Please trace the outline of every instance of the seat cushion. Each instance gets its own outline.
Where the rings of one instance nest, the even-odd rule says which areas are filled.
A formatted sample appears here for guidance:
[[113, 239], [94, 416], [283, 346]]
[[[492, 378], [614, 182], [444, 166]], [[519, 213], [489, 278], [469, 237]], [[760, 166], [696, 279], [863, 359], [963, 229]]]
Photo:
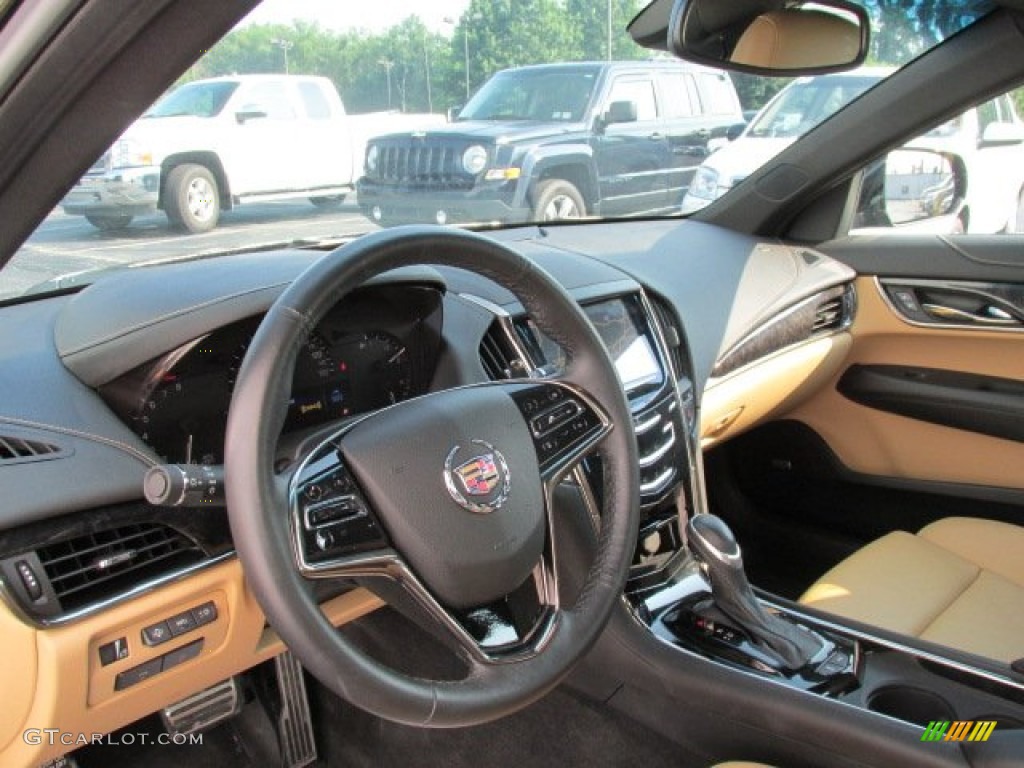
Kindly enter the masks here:
[[1024, 528], [998, 522], [965, 518], [946, 518], [924, 528], [916, 536], [897, 530], [862, 548], [825, 574], [801, 598], [801, 602], [828, 612], [969, 652], [1007, 662], [1024, 656]]

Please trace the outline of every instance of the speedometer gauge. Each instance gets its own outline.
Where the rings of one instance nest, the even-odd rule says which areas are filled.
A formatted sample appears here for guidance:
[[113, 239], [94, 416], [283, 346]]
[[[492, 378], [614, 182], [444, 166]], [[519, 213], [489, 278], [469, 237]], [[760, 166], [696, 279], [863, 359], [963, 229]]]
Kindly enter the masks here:
[[339, 365], [348, 372], [352, 406], [359, 411], [368, 411], [396, 403], [409, 398], [412, 390], [412, 365], [410, 351], [399, 339], [389, 333], [381, 331], [368, 331], [344, 337], [336, 345]]

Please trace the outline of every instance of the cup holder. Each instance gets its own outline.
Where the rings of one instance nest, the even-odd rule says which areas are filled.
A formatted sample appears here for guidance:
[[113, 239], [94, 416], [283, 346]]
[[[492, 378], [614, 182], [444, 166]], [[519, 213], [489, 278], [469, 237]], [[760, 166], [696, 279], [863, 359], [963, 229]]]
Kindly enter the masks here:
[[956, 720], [955, 712], [947, 701], [931, 691], [904, 686], [890, 686], [879, 689], [869, 697], [867, 704], [869, 710], [925, 727], [932, 721], [940, 720]]

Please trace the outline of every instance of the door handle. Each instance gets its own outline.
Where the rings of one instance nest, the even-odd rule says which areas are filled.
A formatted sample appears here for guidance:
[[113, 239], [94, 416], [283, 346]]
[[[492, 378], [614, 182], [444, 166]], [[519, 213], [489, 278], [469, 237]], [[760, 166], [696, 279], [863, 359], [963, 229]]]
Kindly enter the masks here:
[[1021, 322], [1011, 314], [997, 307], [989, 305], [978, 312], [971, 312], [939, 304], [929, 303], [922, 303], [921, 306], [924, 311], [936, 318], [949, 321], [999, 327], [1020, 326]]
[[649, 135], [648, 138], [653, 141], [659, 141], [665, 138], [664, 135], [658, 132], [656, 132]]

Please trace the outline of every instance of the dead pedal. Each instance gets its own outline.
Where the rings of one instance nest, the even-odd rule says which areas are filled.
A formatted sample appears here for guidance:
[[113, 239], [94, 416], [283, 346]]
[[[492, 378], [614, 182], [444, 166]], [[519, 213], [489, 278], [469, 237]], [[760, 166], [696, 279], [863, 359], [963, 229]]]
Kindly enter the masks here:
[[286, 768], [302, 768], [316, 762], [318, 757], [307, 692], [302, 667], [292, 653], [287, 651], [275, 657], [275, 665], [281, 708], [277, 720], [277, 726], [282, 765]]
[[237, 678], [232, 677], [161, 710], [161, 717], [169, 735], [186, 735], [203, 731], [238, 714], [241, 708], [243, 698]]

